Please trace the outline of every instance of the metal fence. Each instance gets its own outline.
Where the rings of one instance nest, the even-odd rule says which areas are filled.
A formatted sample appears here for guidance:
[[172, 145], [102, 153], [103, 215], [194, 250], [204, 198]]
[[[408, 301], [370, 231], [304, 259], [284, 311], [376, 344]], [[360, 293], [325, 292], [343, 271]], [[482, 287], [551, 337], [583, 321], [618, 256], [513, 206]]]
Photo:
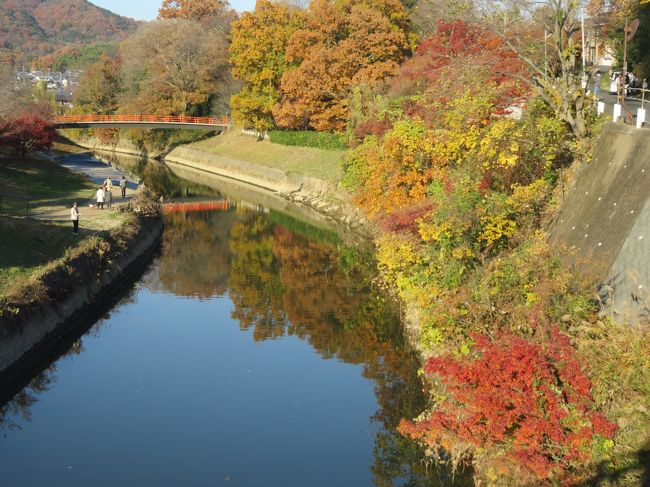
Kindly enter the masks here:
[[19, 197], [0, 193], [0, 214], [16, 216], [29, 216], [29, 199], [24, 197]]

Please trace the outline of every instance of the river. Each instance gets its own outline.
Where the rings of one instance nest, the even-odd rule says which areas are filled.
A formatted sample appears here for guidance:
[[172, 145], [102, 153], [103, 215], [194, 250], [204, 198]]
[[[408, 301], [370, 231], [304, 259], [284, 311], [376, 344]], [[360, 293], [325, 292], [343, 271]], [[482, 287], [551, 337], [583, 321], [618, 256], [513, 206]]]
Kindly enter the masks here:
[[[373, 286], [374, 268], [362, 246], [346, 244], [336, 233], [251, 201], [237, 201], [226, 211], [167, 215], [161, 251], [136, 282], [127, 284], [114, 303], [83, 326], [85, 333], [0, 410], [0, 485], [5, 486], [214, 486], [411, 486], [448, 485], [451, 477], [422, 463], [422, 451], [394, 431], [400, 418], [411, 418], [423, 410], [425, 398], [417, 373], [418, 363], [404, 341], [397, 309]], [[125, 160], [119, 162], [168, 197], [225, 197], [218, 189], [183, 180], [156, 161]]]

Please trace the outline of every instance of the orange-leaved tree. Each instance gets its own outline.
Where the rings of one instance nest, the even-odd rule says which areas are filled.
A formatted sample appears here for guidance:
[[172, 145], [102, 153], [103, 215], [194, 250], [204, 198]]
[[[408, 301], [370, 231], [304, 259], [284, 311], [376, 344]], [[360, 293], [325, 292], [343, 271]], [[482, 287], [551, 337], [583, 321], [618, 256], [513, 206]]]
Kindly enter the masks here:
[[201, 20], [206, 17], [216, 16], [221, 14], [228, 6], [228, 0], [163, 0], [162, 4], [159, 10], [159, 19], [167, 19], [180, 18], [190, 20]]
[[346, 126], [349, 114], [349, 96], [352, 86], [364, 85], [373, 88], [394, 74], [410, 50], [407, 16], [403, 5], [397, 0], [332, 1], [328, 0], [314, 0], [309, 7], [306, 25], [291, 36], [286, 53], [286, 59], [290, 67], [283, 74], [281, 84], [282, 100], [273, 111], [279, 126], [296, 129], [314, 129], [322, 131], [342, 131]]

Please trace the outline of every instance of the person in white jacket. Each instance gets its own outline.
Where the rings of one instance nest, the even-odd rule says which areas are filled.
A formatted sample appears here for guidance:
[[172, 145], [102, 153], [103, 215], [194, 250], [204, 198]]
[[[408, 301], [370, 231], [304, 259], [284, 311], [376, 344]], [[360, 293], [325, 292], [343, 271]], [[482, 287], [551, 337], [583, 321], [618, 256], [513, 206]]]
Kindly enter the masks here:
[[71, 220], [73, 224], [73, 235], [77, 235], [78, 233], [79, 221], [79, 215], [80, 215], [78, 207], [77, 202], [75, 202], [72, 207], [71, 210]]
[[97, 206], [99, 209], [103, 209], [104, 201], [105, 196], [103, 187], [99, 186], [97, 190], [96, 195]]

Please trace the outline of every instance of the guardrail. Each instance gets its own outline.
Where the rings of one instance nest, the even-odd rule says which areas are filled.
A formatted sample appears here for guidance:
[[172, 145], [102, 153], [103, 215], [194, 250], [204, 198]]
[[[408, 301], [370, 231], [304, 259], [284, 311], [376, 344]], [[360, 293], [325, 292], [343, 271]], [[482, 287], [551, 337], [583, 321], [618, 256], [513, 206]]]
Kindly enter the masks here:
[[14, 196], [0, 193], [0, 214], [19, 216], [29, 216], [29, 198]]
[[[642, 128], [646, 122], [646, 110], [645, 105], [647, 97], [650, 100], [650, 90], [641, 88], [627, 89], [633, 93], [623, 96], [619, 93], [617, 100], [613, 107], [612, 121], [617, 122], [621, 120], [627, 123], [635, 123], [637, 128]], [[638, 109], [635, 116], [625, 103], [630, 101], [640, 101], [641, 105]], [[597, 113], [601, 114], [605, 113], [605, 101], [597, 101]], [[640, 93], [641, 96], [636, 96]]]
[[209, 125], [224, 127], [229, 125], [229, 117], [203, 117], [181, 116], [132, 115], [91, 115], [67, 115], [54, 117], [54, 124], [85, 123], [167, 123], [186, 124]]

